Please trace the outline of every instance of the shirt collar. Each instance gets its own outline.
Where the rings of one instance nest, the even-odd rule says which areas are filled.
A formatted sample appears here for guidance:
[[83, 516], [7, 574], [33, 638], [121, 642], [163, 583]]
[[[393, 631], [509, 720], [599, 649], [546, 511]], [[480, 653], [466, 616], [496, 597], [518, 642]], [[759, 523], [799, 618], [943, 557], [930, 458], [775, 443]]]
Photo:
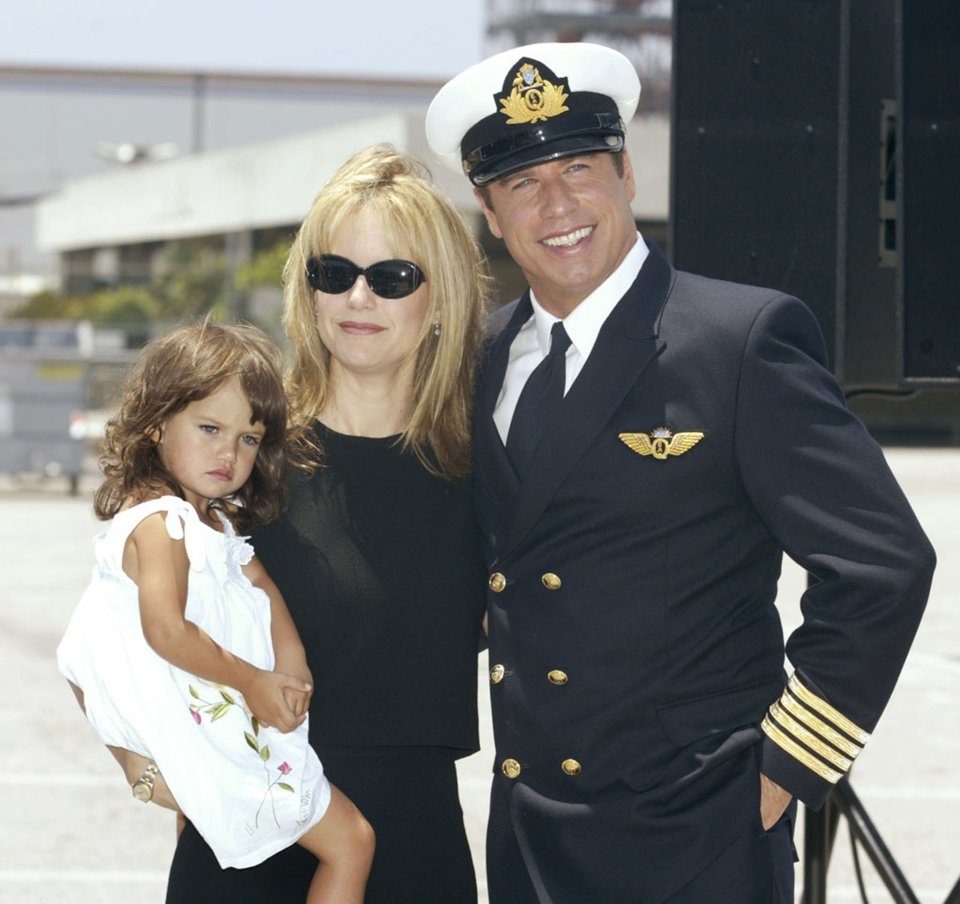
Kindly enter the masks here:
[[[616, 305], [634, 282], [649, 252], [641, 234], [637, 232], [636, 241], [617, 268], [564, 319], [564, 327], [577, 353], [584, 359], [589, 357], [603, 324]], [[549, 353], [551, 328], [559, 319], [545, 310], [537, 300], [531, 288], [530, 297], [533, 310], [538, 343], [544, 357]]]

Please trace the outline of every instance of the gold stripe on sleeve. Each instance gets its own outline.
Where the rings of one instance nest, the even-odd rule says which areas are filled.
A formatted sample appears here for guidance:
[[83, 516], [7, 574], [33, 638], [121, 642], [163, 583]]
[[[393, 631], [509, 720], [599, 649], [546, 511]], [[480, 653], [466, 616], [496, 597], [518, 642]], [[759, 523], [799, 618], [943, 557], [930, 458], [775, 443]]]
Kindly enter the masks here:
[[847, 735], [863, 745], [869, 740], [870, 734], [848, 719], [824, 700], [807, 689], [800, 681], [795, 673], [789, 678], [788, 689], [803, 703], [831, 722]]
[[833, 785], [842, 778], [842, 774], [830, 768], [825, 764], [787, 736], [774, 724], [768, 715], [764, 719], [761, 727], [771, 740], [809, 769]]
[[844, 756], [823, 741], [793, 718], [780, 706], [779, 702], [775, 702], [770, 708], [769, 714], [781, 728], [808, 747], [825, 760], [844, 772], [848, 771], [852, 765], [852, 760]]
[[789, 692], [785, 692], [780, 699], [780, 705], [795, 718], [852, 759], [857, 757], [863, 748], [818, 718], [800, 704], [796, 700]]

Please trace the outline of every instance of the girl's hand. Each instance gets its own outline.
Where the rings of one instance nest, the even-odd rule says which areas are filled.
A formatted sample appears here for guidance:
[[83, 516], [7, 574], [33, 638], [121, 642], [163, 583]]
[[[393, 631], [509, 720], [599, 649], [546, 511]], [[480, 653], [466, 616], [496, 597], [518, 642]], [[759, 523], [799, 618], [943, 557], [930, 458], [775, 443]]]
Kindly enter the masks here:
[[257, 669], [252, 679], [245, 687], [240, 689], [244, 696], [248, 707], [252, 713], [262, 725], [276, 728], [285, 733], [293, 730], [303, 723], [305, 716], [303, 712], [297, 713], [286, 700], [286, 692], [307, 693], [312, 691], [311, 686], [302, 680], [283, 673]]
[[285, 701], [290, 708], [297, 716], [301, 716], [307, 713], [312, 695], [312, 691], [296, 691], [287, 687], [284, 691], [284, 697]]
[[295, 714], [299, 716], [307, 713], [312, 697], [313, 677], [305, 663], [292, 663], [282, 662], [278, 659], [276, 663], [276, 671], [295, 676], [302, 681], [305, 685], [310, 686], [310, 690], [297, 691], [290, 688], [285, 689], [284, 697], [287, 704]]

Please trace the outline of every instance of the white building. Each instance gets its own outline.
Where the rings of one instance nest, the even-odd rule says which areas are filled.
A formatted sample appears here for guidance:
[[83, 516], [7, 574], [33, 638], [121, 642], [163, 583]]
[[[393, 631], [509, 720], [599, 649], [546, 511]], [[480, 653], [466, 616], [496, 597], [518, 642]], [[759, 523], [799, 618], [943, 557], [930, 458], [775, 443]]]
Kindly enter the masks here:
[[[36, 241], [42, 249], [58, 254], [64, 290], [79, 292], [148, 278], [156, 254], [166, 242], [185, 239], [221, 241], [230, 268], [244, 264], [258, 250], [294, 233], [319, 188], [349, 154], [372, 143], [387, 142], [422, 159], [430, 168], [437, 183], [473, 224], [491, 259], [503, 299], [517, 293], [520, 278], [498, 243], [488, 236], [469, 181], [432, 160], [424, 135], [423, 112], [404, 111], [371, 115], [267, 142], [185, 156], [154, 164], [129, 167], [71, 181], [36, 206]], [[628, 129], [628, 145], [638, 182], [633, 212], [645, 236], [659, 242], [665, 241], [668, 202], [669, 124], [667, 117], [637, 117]], [[239, 300], [237, 312], [246, 313], [247, 299]]]

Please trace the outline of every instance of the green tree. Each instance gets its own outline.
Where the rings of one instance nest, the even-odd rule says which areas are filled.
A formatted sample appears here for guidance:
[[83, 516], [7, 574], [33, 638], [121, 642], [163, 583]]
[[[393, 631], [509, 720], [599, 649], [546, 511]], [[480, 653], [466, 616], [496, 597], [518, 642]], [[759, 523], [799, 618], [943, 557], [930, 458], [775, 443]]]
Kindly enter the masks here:
[[235, 277], [236, 286], [241, 289], [248, 289], [260, 286], [280, 286], [283, 268], [290, 250], [290, 243], [288, 239], [279, 240], [273, 247], [262, 250], [255, 255], [249, 264], [237, 269]]
[[87, 319], [101, 322], [123, 324], [142, 324], [158, 319], [163, 315], [161, 302], [149, 288], [137, 286], [123, 286], [116, 290], [97, 293], [92, 299], [91, 312], [87, 315]]
[[159, 300], [163, 316], [176, 319], [185, 319], [204, 315], [210, 311], [221, 317], [226, 315], [226, 271], [223, 250], [206, 245], [182, 241], [172, 243], [164, 249], [157, 269], [159, 274], [150, 284], [150, 288]]
[[13, 318], [46, 320], [69, 319], [76, 319], [78, 315], [74, 312], [82, 309], [82, 300], [77, 297], [64, 296], [51, 289], [46, 289], [37, 293], [11, 312]]
[[223, 252], [210, 244], [183, 241], [172, 243], [165, 248], [156, 264], [157, 275], [146, 284], [126, 285], [82, 295], [74, 295], [45, 290], [32, 297], [12, 313], [13, 317], [29, 319], [86, 319], [97, 323], [142, 324], [157, 320], [177, 321], [206, 315], [209, 311], [219, 318], [226, 317], [226, 272]]

